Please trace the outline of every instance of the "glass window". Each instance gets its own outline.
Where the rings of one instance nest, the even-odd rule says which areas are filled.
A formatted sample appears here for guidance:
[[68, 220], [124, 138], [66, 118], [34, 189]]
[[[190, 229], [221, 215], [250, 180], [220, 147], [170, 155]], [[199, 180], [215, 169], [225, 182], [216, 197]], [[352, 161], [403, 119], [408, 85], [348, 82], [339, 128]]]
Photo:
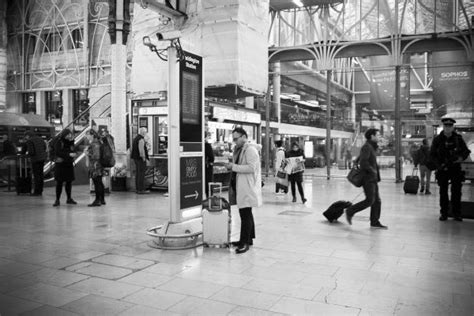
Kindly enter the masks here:
[[82, 131], [89, 123], [89, 113], [84, 113], [89, 106], [88, 91], [87, 89], [74, 89], [73, 92], [73, 113], [74, 127], [74, 131]]
[[62, 124], [63, 105], [62, 100], [62, 91], [46, 91], [46, 109], [45, 116], [46, 120], [47, 120], [55, 125], [59, 125]]
[[22, 109], [22, 113], [32, 113], [36, 114], [36, 100], [35, 93], [33, 92], [29, 93], [23, 93], [23, 100]]
[[47, 51], [48, 50], [49, 52], [58, 51], [62, 49], [61, 36], [59, 33], [48, 33], [42, 35], [42, 39]]
[[76, 49], [83, 48], [83, 42], [82, 29], [79, 28], [74, 30], [71, 33], [71, 38], [69, 42], [68, 43], [68, 49]]

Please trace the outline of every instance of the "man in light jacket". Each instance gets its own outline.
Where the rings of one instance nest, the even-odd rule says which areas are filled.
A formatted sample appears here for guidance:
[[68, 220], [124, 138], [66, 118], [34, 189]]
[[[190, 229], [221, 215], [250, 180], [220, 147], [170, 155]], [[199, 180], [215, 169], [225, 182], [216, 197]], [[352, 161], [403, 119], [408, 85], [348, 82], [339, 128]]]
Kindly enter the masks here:
[[[238, 127], [233, 130], [232, 134], [235, 145], [233, 159], [233, 163], [228, 163], [227, 168], [232, 171], [231, 183], [229, 191], [229, 195], [235, 194], [235, 200], [239, 210], [241, 221], [241, 226], [240, 239], [237, 245], [236, 254], [244, 253], [249, 250], [249, 246], [253, 244], [253, 240], [255, 237], [255, 226], [252, 211], [252, 207], [258, 207], [262, 205], [261, 178], [260, 158], [258, 144], [252, 144], [248, 142], [246, 132], [242, 127]], [[229, 199], [232, 203], [233, 199], [231, 195]]]

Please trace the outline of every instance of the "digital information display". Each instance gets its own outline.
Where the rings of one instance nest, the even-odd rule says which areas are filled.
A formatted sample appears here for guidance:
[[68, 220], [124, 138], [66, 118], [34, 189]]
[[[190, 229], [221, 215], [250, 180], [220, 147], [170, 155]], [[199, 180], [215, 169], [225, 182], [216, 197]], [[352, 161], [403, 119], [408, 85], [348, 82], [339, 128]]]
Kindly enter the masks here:
[[183, 72], [182, 75], [183, 92], [182, 97], [182, 107], [181, 112], [182, 118], [182, 122], [186, 124], [192, 124], [196, 125], [200, 124], [201, 113], [200, 112], [201, 107], [200, 104], [200, 88], [199, 75], [197, 74], [187, 72]]
[[184, 58], [181, 59], [180, 64], [180, 142], [202, 142], [202, 128], [203, 123], [202, 114], [203, 110], [202, 75], [202, 57], [184, 51]]

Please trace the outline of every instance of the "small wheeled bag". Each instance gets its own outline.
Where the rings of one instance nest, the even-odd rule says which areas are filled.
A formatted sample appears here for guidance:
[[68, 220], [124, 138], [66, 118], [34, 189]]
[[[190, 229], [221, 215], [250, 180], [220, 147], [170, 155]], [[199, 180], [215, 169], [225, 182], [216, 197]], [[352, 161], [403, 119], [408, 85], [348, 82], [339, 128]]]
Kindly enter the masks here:
[[223, 247], [229, 247], [230, 243], [231, 225], [231, 214], [230, 203], [222, 197], [222, 183], [218, 182], [209, 182], [209, 191], [210, 197], [203, 202], [202, 206], [203, 244], [206, 247], [210, 246]]
[[406, 176], [403, 188], [405, 194], [417, 194], [420, 182], [420, 180], [417, 174], [417, 168], [414, 168], [411, 176]]
[[16, 180], [16, 191], [17, 195], [24, 194], [30, 194], [32, 189], [32, 177], [29, 169], [28, 168], [28, 158], [25, 156], [19, 156], [18, 159], [18, 164]]
[[331, 221], [331, 223], [336, 220], [341, 216], [343, 215], [345, 209], [351, 206], [352, 206], [352, 202], [341, 200], [339, 200], [330, 205], [328, 209], [324, 212], [323, 211], [323, 216], [325, 216], [330, 223]]

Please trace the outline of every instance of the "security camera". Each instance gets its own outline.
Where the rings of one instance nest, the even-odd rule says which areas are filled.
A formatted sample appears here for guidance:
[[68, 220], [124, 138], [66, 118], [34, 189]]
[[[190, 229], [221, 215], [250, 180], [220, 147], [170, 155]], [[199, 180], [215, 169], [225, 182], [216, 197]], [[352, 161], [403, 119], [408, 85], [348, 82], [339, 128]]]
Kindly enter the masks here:
[[173, 31], [169, 31], [161, 32], [157, 33], [157, 37], [159, 41], [173, 40], [178, 39], [181, 37], [181, 32], [177, 30], [171, 30]]

